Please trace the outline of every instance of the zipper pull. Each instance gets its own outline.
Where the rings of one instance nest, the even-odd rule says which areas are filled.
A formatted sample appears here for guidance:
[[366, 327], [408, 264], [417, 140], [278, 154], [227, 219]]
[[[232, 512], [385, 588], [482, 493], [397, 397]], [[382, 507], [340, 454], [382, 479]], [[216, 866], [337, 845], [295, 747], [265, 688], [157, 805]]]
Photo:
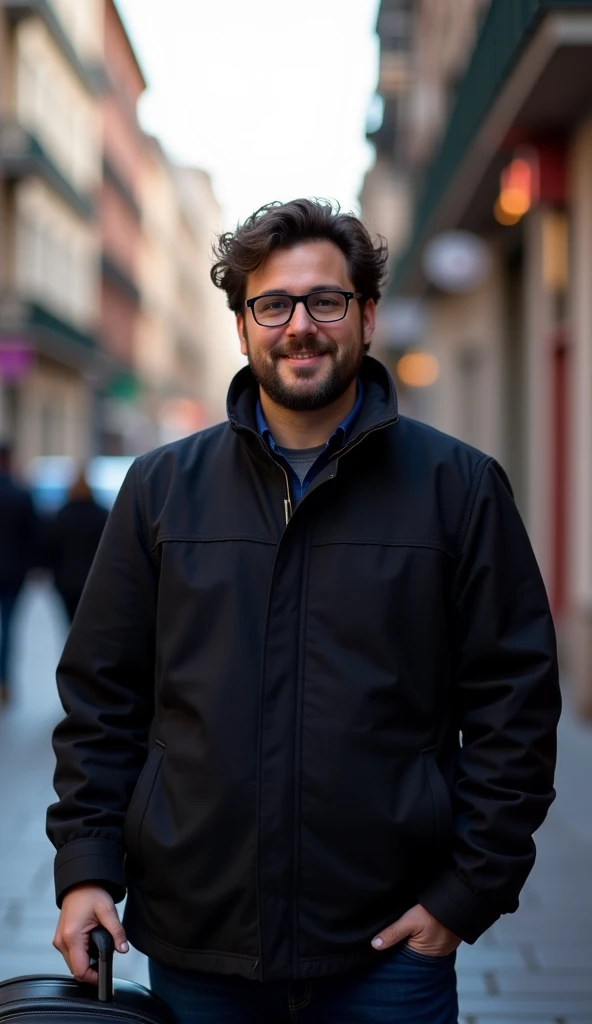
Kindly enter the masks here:
[[255, 971], [258, 969], [259, 963], [259, 959], [255, 959], [252, 963], [252, 970]]
[[289, 498], [284, 499], [285, 521], [287, 526], [292, 516], [292, 506], [290, 497]]

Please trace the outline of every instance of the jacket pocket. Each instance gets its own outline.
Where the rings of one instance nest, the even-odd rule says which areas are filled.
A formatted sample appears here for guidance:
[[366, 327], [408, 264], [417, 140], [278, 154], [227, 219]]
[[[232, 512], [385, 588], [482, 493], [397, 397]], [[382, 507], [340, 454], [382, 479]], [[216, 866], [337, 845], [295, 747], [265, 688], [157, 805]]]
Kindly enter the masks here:
[[441, 773], [436, 760], [434, 748], [422, 751], [433, 803], [436, 839], [438, 849], [442, 851], [447, 848], [453, 835], [454, 823], [452, 805], [448, 787]]
[[133, 860], [140, 864], [142, 860], [141, 855], [141, 834], [143, 821], [147, 811], [161, 767], [165, 746], [162, 741], [157, 740], [142, 769], [132, 796], [125, 819], [124, 833], [126, 852]]

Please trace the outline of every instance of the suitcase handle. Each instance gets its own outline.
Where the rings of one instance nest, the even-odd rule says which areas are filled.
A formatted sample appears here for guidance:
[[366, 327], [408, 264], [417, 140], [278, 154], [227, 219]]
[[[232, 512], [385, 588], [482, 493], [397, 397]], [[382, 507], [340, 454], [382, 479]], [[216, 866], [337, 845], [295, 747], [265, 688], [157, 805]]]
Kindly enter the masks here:
[[110, 1002], [113, 998], [113, 967], [114, 941], [109, 931], [103, 927], [95, 927], [90, 933], [89, 942], [89, 954], [92, 967], [98, 971], [98, 999], [102, 1002]]

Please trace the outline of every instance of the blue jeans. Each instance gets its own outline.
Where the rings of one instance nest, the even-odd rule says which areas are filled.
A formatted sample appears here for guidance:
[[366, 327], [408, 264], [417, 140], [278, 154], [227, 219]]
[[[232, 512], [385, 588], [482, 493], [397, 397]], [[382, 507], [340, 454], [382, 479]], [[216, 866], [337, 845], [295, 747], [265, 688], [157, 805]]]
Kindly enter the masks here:
[[308, 980], [261, 983], [239, 977], [192, 972], [169, 967], [151, 960], [149, 965], [152, 990], [169, 1004], [175, 1013], [178, 1024], [458, 1024], [458, 1009], [454, 953], [441, 958], [427, 957], [402, 944], [392, 953], [377, 953], [376, 966], [341, 976]]

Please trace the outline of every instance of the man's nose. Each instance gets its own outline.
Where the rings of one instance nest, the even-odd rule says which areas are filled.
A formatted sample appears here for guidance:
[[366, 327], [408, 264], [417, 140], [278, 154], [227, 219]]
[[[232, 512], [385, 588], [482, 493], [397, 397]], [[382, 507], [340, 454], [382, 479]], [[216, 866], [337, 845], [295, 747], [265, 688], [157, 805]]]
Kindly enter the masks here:
[[287, 333], [292, 336], [309, 336], [317, 333], [317, 325], [315, 321], [309, 314], [303, 301], [296, 302], [293, 314], [287, 326]]

